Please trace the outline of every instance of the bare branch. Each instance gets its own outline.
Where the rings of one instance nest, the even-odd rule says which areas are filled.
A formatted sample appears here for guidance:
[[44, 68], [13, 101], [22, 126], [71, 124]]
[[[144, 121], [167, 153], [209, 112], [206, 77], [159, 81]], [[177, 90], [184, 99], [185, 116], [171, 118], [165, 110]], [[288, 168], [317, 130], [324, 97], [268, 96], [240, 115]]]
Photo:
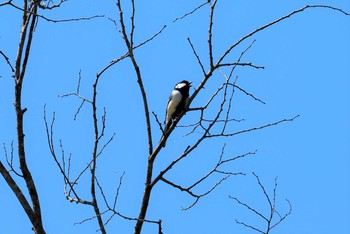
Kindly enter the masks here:
[[244, 66], [249, 67], [251, 67], [257, 69], [265, 69], [265, 67], [263, 66], [254, 65], [252, 62], [244, 62], [246, 63], [240, 62], [238, 63], [236, 62], [232, 63], [222, 63], [217, 66], [220, 67], [228, 67], [232, 66], [236, 67], [239, 66], [246, 67]]
[[86, 21], [91, 20], [97, 18], [102, 18], [106, 16], [102, 15], [96, 15], [88, 17], [71, 18], [67, 19], [51, 19], [46, 17], [42, 15], [38, 15], [38, 17], [42, 18], [47, 21], [49, 22], [56, 23], [74, 22], [77, 21]]
[[224, 181], [230, 177], [232, 175], [228, 175], [226, 176], [221, 179], [211, 188], [206, 192], [202, 194], [198, 195], [197, 196], [196, 200], [190, 205], [187, 207], [182, 208], [182, 210], [187, 210], [191, 208], [198, 202], [200, 198], [205, 196], [209, 194], [210, 193]]
[[162, 33], [167, 26], [168, 25], [164, 25], [159, 31], [149, 38], [139, 44], [135, 46], [134, 46], [133, 50], [134, 50], [146, 44], [151, 41]]
[[153, 116], [154, 115], [156, 122], [157, 122], [162, 133], [163, 135], [164, 133], [164, 131], [162, 127], [162, 124], [159, 120], [157, 115], [156, 115], [154, 111], [152, 111]]
[[214, 66], [213, 50], [212, 37], [213, 20], [214, 12], [217, 1], [218, 0], [214, 0], [214, 2], [213, 3], [209, 2], [210, 4], [209, 24], [208, 35], [208, 40], [209, 56], [210, 68], [212, 69]]
[[[103, 15], [96, 15], [88, 17], [71, 18], [67, 19], [51, 19], [41, 14], [39, 14], [36, 12], [32, 12], [25, 7], [22, 8], [12, 3], [12, 1], [7, 2], [7, 3], [16, 9], [24, 12], [24, 14], [28, 13], [32, 14], [37, 17], [41, 18], [47, 21], [47, 22], [58, 23], [72, 22], [79, 21], [84, 21], [91, 20], [97, 18], [102, 18], [105, 16]], [[35, 5], [37, 8], [38, 6], [42, 9], [45, 9], [50, 10], [58, 7], [65, 1], [63, 1], [58, 5], [49, 7], [45, 7], [42, 5]]]
[[146, 122], [146, 126], [149, 149], [148, 151], [150, 156], [151, 155], [153, 151], [152, 134], [149, 110], [147, 96], [145, 88], [143, 82], [140, 69], [134, 55], [133, 49], [134, 49], [133, 39], [135, 24], [134, 26], [135, 10], [134, 0], [131, 0], [132, 4], [131, 29], [130, 38], [128, 37], [126, 29], [124, 22], [123, 11], [122, 9], [120, 0], [117, 1], [117, 7], [118, 5], [120, 19], [119, 20], [121, 25], [121, 29], [123, 36], [124, 41], [126, 46], [128, 50], [129, 58], [130, 58], [134, 68], [137, 78], [138, 85], [142, 96], [144, 111]]
[[187, 38], [188, 41], [191, 47], [194, 54], [195, 55], [198, 62], [201, 68], [203, 74], [206, 75], [206, 72], [202, 63], [199, 56], [196, 51], [193, 44], [192, 43], [190, 39], [191, 38]]
[[3, 53], [4, 52], [0, 50], [0, 53], [4, 58], [11, 69], [12, 72], [16, 72], [15, 71], [12, 65], [9, 60], [9, 58]]
[[173, 19], [173, 23], [178, 22], [176, 21], [181, 20], [188, 16], [193, 14], [193, 13], [209, 3], [210, 3], [210, 0], [207, 0], [207, 1], [203, 3], [189, 12], [187, 13], [186, 13], [180, 17], [177, 17], [174, 21]]
[[278, 214], [279, 218], [279, 219], [275, 224], [271, 225], [270, 229], [274, 228], [276, 226], [282, 222], [282, 221], [286, 219], [285, 218], [290, 215], [292, 211], [292, 207], [290, 202], [287, 198], [286, 201], [288, 203], [289, 207], [289, 209], [287, 213], [286, 213], [282, 216], [278, 213], [280, 212], [274, 211]]
[[[230, 158], [223, 160], [223, 157], [226, 145], [225, 144], [222, 148], [218, 161], [214, 167], [212, 169], [199, 179], [195, 181], [192, 185], [185, 187], [177, 184], [165, 178], [164, 176], [167, 171], [162, 171], [155, 179], [153, 183], [158, 180], [158, 179], [175, 188], [186, 193], [195, 198], [194, 202], [188, 206], [181, 209], [186, 210], [187, 210], [193, 207], [199, 200], [201, 198], [209, 194], [210, 193], [218, 186], [224, 181], [233, 175], [244, 175], [244, 173], [240, 172], [235, 172], [227, 171], [219, 169], [224, 164], [232, 162], [238, 159], [243, 158], [249, 155], [255, 154], [255, 152], [249, 152], [245, 154]], [[204, 192], [200, 194], [198, 194], [192, 191], [193, 189], [206, 180], [212, 175], [215, 173], [220, 174], [226, 175], [223, 177], [214, 184], [211, 188]], [[178, 159], [171, 163], [174, 165], [180, 160]]]
[[81, 98], [83, 102], [87, 102], [91, 104], [92, 104], [92, 101], [84, 97], [77, 93], [73, 92], [74, 93], [70, 93], [59, 96], [60, 97], [62, 98], [71, 96], [75, 96], [79, 98], [80, 100]]
[[0, 3], [0, 7], [6, 5], [10, 5], [11, 4], [13, 0], [10, 0], [6, 2]]
[[249, 132], [263, 129], [269, 127], [277, 125], [284, 122], [294, 121], [296, 118], [300, 116], [301, 115], [297, 115], [291, 118], [287, 118], [271, 123], [267, 124], [257, 127], [252, 128], [239, 131], [232, 133], [217, 134], [213, 134], [206, 136], [209, 138], [215, 137], [219, 137], [223, 136], [224, 137], [228, 137], [240, 134]]
[[259, 32], [267, 28], [284, 20], [289, 18], [294, 15], [304, 11], [304, 10], [314, 8], [324, 8], [334, 10], [348, 16], [350, 15], [350, 13], [346, 12], [342, 9], [326, 5], [307, 5], [303, 7], [288, 14], [281, 17], [280, 18], [269, 23], [256, 29], [250, 33], [246, 35], [230, 46], [219, 59], [217, 62], [217, 65], [221, 64], [224, 59], [232, 50], [234, 48], [247, 39]]
[[28, 217], [32, 223], [36, 223], [37, 221], [35, 215], [35, 214], [28, 201], [23, 194], [21, 190], [15, 181], [0, 160], [0, 172], [3, 177], [8, 185], [14, 193]]
[[[271, 230], [271, 229], [275, 227], [282, 222], [285, 218], [291, 214], [292, 208], [290, 203], [288, 199], [286, 199], [287, 202], [289, 206], [289, 209], [282, 217], [276, 209], [276, 198], [277, 182], [277, 178], [276, 176], [275, 180], [272, 199], [270, 196], [269, 196], [264, 186], [261, 182], [258, 176], [253, 172], [253, 174], [255, 177], [260, 188], [261, 188], [264, 195], [266, 199], [270, 209], [269, 211], [269, 215], [263, 215], [262, 212], [258, 211], [251, 206], [245, 203], [234, 197], [230, 196], [229, 197], [237, 202], [241, 205], [249, 210], [258, 216], [266, 222], [266, 231], [265, 231], [261, 228], [256, 227], [245, 222], [240, 221], [236, 220], [236, 223], [261, 233], [268, 234]], [[274, 222], [275, 212], [279, 217], [276, 222], [275, 220]]]
[[253, 226], [243, 222], [239, 221], [236, 219], [236, 221], [235, 219], [236, 223], [244, 226], [251, 229], [261, 233], [265, 234], [265, 232]]
[[[114, 65], [126, 58], [129, 57], [129, 52], [126, 53], [118, 58], [113, 60], [97, 74], [98, 78], [100, 76], [107, 70]], [[159, 31], [149, 38], [139, 44], [135, 46], [134, 46], [133, 50], [134, 50], [146, 44], [151, 41], [163, 32], [163, 31], [166, 27], [166, 25], [164, 25]], [[112, 19], [110, 19], [114, 24], [118, 31], [119, 31], [117, 25], [116, 21]]]
[[7, 151], [6, 146], [7, 145], [3, 144], [4, 150], [6, 161], [11, 170], [10, 171], [14, 172], [17, 176], [22, 177], [23, 177], [23, 175], [15, 169], [14, 170], [13, 161], [14, 153], [13, 140], [11, 143], [11, 147], [10, 160], [9, 160]]
[[[22, 85], [31, 47], [34, 30], [37, 20], [36, 11], [37, 13], [37, 5], [33, 3], [28, 4], [27, 1], [23, 1], [24, 9], [28, 9], [28, 12], [23, 12], [19, 44], [15, 64], [15, 72], [14, 76], [15, 80], [15, 99], [14, 104], [16, 116], [17, 142], [18, 159], [19, 161], [20, 167], [30, 198], [34, 215], [34, 218], [26, 211], [28, 217], [32, 223], [34, 231], [39, 234], [44, 234], [45, 232], [42, 221], [42, 216], [40, 203], [38, 193], [31, 172], [28, 167], [27, 163], [25, 142], [24, 137], [25, 137], [23, 123], [24, 125], [24, 114], [28, 108], [22, 108]], [[24, 210], [26, 210], [25, 204], [21, 203]], [[19, 200], [21, 197], [17, 195]]]
[[[74, 223], [75, 225], [80, 224], [82, 224], [86, 222], [91, 221], [95, 219], [101, 219], [101, 216], [109, 211], [107, 210], [103, 212], [98, 214], [99, 215], [95, 215], [91, 217], [85, 219], [79, 222]], [[102, 233], [102, 230], [100, 229], [96, 231], [101, 231]]]
[[265, 102], [260, 99], [256, 97], [252, 94], [248, 92], [242, 88], [237, 85], [234, 84], [233, 86], [248, 96], [252, 97], [254, 100], [259, 102], [263, 104], [267, 104]]
[[76, 120], [79, 113], [85, 103], [86, 102], [92, 104], [92, 101], [86, 98], [81, 95], [80, 94], [80, 89], [82, 74], [81, 76], [81, 71], [80, 69], [78, 76], [78, 78], [76, 92], [66, 93], [68, 94], [61, 95], [58, 97], [63, 98], [73, 96], [74, 96], [82, 100], [78, 108], [77, 109], [76, 113], [74, 115], [74, 120]]
[[[109, 203], [108, 204], [108, 200], [104, 192], [102, 187], [96, 177], [96, 183], [100, 190], [101, 195], [104, 201], [107, 208], [104, 212], [101, 213], [101, 215], [110, 212], [112, 213], [110, 217], [108, 218], [104, 224], [105, 227], [112, 219], [115, 215], [116, 215], [126, 220], [133, 221], [138, 221], [138, 218], [134, 218], [129, 216], [124, 215], [116, 210], [117, 201], [119, 196], [119, 194], [121, 187], [123, 178], [125, 174], [125, 171], [120, 177], [119, 182], [113, 204], [111, 207]], [[162, 224], [161, 226], [162, 220], [157, 221], [155, 220], [151, 220], [145, 219], [141, 221], [156, 224], [158, 224], [159, 229], [158, 233], [162, 233]], [[95, 216], [92, 217], [84, 220], [79, 223], [79, 224], [93, 219], [97, 217]]]
[[[69, 160], [68, 167], [68, 171], [66, 174], [65, 165], [65, 156], [62, 141], [60, 140], [61, 155], [62, 161], [62, 166], [58, 159], [56, 153], [54, 145], [54, 130], [55, 116], [55, 112], [53, 113], [52, 120], [50, 126], [50, 128], [46, 117], [46, 104], [44, 107], [44, 119], [48, 144], [51, 154], [62, 175], [63, 175], [65, 187], [64, 185], [64, 193], [66, 197], [66, 199], [70, 201], [70, 202], [74, 202], [84, 204], [91, 205], [93, 204], [89, 201], [84, 200], [79, 197], [74, 187], [77, 183], [77, 180], [73, 182], [70, 182], [69, 176], [70, 170], [70, 157]], [[67, 192], [66, 188], [67, 184], [69, 187], [69, 191]], [[71, 192], [73, 192], [74, 196], [75, 197], [71, 197]]]
[[[155, 149], [153, 148], [152, 133], [148, 101], [141, 71], [135, 55], [135, 50], [151, 41], [164, 31], [166, 24], [156, 34], [135, 46], [135, 19], [136, 15], [135, 0], [130, 0], [131, 10], [129, 18], [125, 18], [121, 0], [116, 1], [119, 12], [119, 22], [112, 20], [122, 37], [128, 52], [113, 60], [96, 75], [93, 87], [92, 101], [80, 95], [80, 85], [81, 75], [80, 71], [76, 92], [63, 95], [62, 97], [75, 96], [79, 98], [81, 102], [75, 115], [74, 120], [84, 104], [87, 103], [92, 105], [92, 110], [94, 137], [94, 142], [91, 161], [83, 169], [73, 182], [70, 182], [70, 156], [67, 169], [62, 143], [60, 140], [62, 163], [55, 159], [63, 175], [66, 184], [65, 189], [69, 187], [68, 195], [74, 193], [74, 187], [83, 174], [89, 169], [91, 174], [90, 181], [90, 190], [93, 201], [85, 203], [94, 206], [95, 215], [91, 218], [85, 219], [81, 223], [94, 219], [98, 220], [100, 231], [105, 234], [105, 227], [116, 215], [127, 220], [136, 221], [135, 230], [136, 234], [140, 233], [144, 222], [158, 224], [160, 233], [162, 233], [162, 221], [146, 220], [146, 214], [153, 186], [161, 180], [167, 184], [186, 193], [195, 198], [194, 202], [185, 209], [191, 208], [198, 202], [200, 198], [208, 194], [232, 175], [243, 175], [244, 173], [224, 170], [222, 165], [233, 162], [237, 159], [256, 153], [252, 152], [223, 160], [225, 145], [223, 147], [217, 163], [206, 173], [187, 187], [172, 182], [164, 177], [177, 163], [186, 157], [201, 144], [203, 140], [215, 137], [232, 136], [265, 128], [287, 121], [293, 121], [297, 116], [260, 126], [231, 133], [227, 133], [227, 125], [232, 121], [239, 121], [231, 117], [232, 103], [234, 91], [239, 91], [259, 102], [265, 104], [265, 102], [235, 84], [237, 79], [232, 83], [234, 69], [238, 66], [244, 66], [262, 70], [264, 67], [255, 65], [251, 62], [241, 62], [241, 58], [252, 45], [254, 40], [235, 62], [223, 62], [227, 56], [238, 44], [260, 31], [299, 12], [292, 12], [289, 16], [285, 16], [252, 32], [230, 46], [215, 63], [214, 58], [213, 30], [214, 14], [217, 0], [208, 0], [182, 16], [175, 19], [174, 23], [192, 14], [207, 4], [210, 5], [208, 32], [208, 46], [209, 68], [207, 72], [197, 51], [188, 37], [188, 41], [202, 71], [203, 75], [202, 80], [193, 94], [183, 112], [170, 128], [169, 132], [165, 134], [156, 114], [152, 112], [166, 140], [186, 111], [199, 111], [200, 116], [198, 122], [187, 126], [193, 127], [191, 133], [198, 130], [202, 131], [201, 135], [192, 146], [188, 145], [184, 151], [155, 177], [153, 175], [153, 165], [157, 156], [161, 149], [162, 141]], [[105, 135], [106, 123], [106, 112], [104, 108], [102, 116], [98, 116], [97, 95], [98, 85], [103, 73], [115, 64], [126, 58], [130, 58], [142, 98], [146, 125], [148, 145], [148, 158], [143, 198], [138, 218], [127, 216], [117, 210], [118, 197], [122, 184], [124, 174], [120, 177], [113, 203], [109, 204], [108, 199], [96, 175], [97, 160], [104, 150], [114, 138], [114, 133], [103, 145], [102, 140]], [[270, 207], [270, 216], [266, 217], [248, 205], [234, 198], [239, 203], [255, 213], [268, 222], [268, 231], [278, 224], [291, 213], [282, 216], [275, 210], [277, 182], [276, 177], [272, 200], [256, 176]], [[201, 107], [189, 108], [191, 103], [217, 70], [221, 73], [225, 80], [209, 98], [206, 104]], [[210, 188], [200, 195], [192, 191], [214, 174], [222, 174], [221, 178]], [[222, 98], [219, 101], [218, 110], [214, 116], [206, 117], [207, 112], [218, 98]], [[45, 118], [49, 145], [53, 152], [53, 118], [50, 131]], [[58, 22], [73, 21], [76, 19], [58, 20], [52, 20], [36, 13], [31, 13], [31, 17], [35, 16], [51, 22]], [[60, 6], [65, 0], [53, 5], [39, 5], [43, 9], [52, 9]], [[107, 208], [101, 213], [97, 199], [102, 198]], [[271, 221], [274, 214], [278, 215], [280, 219], [273, 226]], [[241, 224], [260, 232], [265, 233], [259, 229], [242, 222]], [[125, 19], [130, 19], [130, 28], [126, 28]], [[227, 77], [220, 69], [231, 70]], [[101, 219], [107, 213], [112, 215], [106, 220]], [[218, 133], [214, 125], [220, 127]], [[11, 4], [12, 0], [2, 4]], [[72, 201], [78, 198], [76, 194]], [[103, 16], [94, 16], [93, 18]], [[312, 7], [308, 6], [304, 9]]]

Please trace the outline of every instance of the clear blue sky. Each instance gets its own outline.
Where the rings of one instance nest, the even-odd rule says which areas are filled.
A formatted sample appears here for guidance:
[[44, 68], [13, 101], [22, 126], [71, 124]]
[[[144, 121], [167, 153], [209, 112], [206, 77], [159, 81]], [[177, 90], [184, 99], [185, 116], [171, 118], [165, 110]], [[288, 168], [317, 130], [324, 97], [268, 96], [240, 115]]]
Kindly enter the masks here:
[[[231, 164], [227, 169], [248, 174], [244, 176], [234, 176], [188, 211], [180, 210], [193, 202], [192, 198], [164, 184], [157, 184], [150, 202], [148, 219], [163, 219], [163, 230], [165, 234], [188, 233], [255, 233], [235, 223], [235, 219], [246, 221], [255, 226], [264, 228], [262, 221], [227, 197], [235, 196], [267, 215], [268, 206], [251, 172], [258, 174], [268, 192], [272, 194], [274, 179], [278, 175], [277, 210], [282, 214], [288, 210], [286, 198], [292, 203], [293, 213], [272, 232], [287, 234], [333, 233], [342, 234], [350, 233], [350, 17], [334, 11], [323, 9], [309, 9], [255, 35], [235, 50], [229, 58], [234, 61], [252, 41], [257, 40], [241, 61], [265, 67], [263, 71], [245, 67], [237, 69], [238, 85], [263, 100], [266, 104], [261, 104], [238, 92], [234, 96], [232, 117], [246, 120], [229, 127], [233, 131], [258, 126], [300, 114], [296, 120], [266, 129], [236, 136], [206, 142], [190, 157], [175, 167], [167, 178], [184, 185], [190, 185], [215, 164], [225, 142], [226, 146], [224, 157], [231, 157], [257, 150], [256, 154]], [[53, 24], [40, 19], [35, 33], [31, 55], [25, 79], [23, 105], [29, 109], [25, 115], [25, 126], [28, 163], [37, 184], [41, 201], [45, 229], [49, 234], [70, 233], [95, 233], [98, 228], [95, 220], [79, 225], [74, 224], [92, 216], [92, 207], [73, 204], [66, 201], [63, 192], [63, 180], [50, 155], [46, 140], [42, 109], [46, 103], [49, 116], [56, 111], [55, 141], [62, 139], [66, 154], [72, 153], [72, 173], [77, 173], [89, 161], [93, 140], [90, 107], [85, 105], [75, 122], [73, 118], [80, 101], [74, 98], [59, 98], [60, 95], [75, 91], [79, 70], [82, 75], [81, 94], [90, 99], [95, 75], [113, 59], [125, 53], [125, 46], [109, 18], [119, 19], [115, 1], [70, 1], [64, 3], [61, 8], [45, 13], [48, 18], [60, 19], [101, 15], [106, 17], [89, 21]], [[136, 44], [150, 37], [166, 24], [167, 28], [161, 35], [136, 52], [149, 100], [150, 109], [163, 118], [167, 99], [175, 83], [184, 79], [191, 80], [196, 87], [202, 78], [201, 71], [187, 41], [190, 36], [201, 57], [207, 58], [208, 5], [176, 24], [171, 22], [204, 1], [156, 1], [137, 1], [135, 38]], [[108, 197], [112, 201], [121, 173], [125, 173], [118, 203], [119, 211], [129, 216], [137, 216], [143, 191], [147, 152], [147, 144], [141, 98], [130, 62], [126, 60], [107, 71], [102, 78], [99, 90], [99, 114], [106, 106], [107, 114], [106, 138], [116, 132], [116, 137], [99, 160], [98, 175]], [[214, 55], [216, 60], [228, 46], [255, 29], [315, 1], [229, 1], [220, 0], [218, 4], [214, 22]], [[0, 56], [0, 143], [5, 144], [9, 153], [11, 142], [16, 140], [13, 104], [13, 79], [5, 60]], [[1, 233], [31, 233], [31, 225], [5, 181], [0, 178]], [[0, 48], [13, 62], [16, 56], [22, 12], [8, 6], [0, 7]], [[194, 141], [195, 136], [183, 137], [187, 130], [178, 127], [155, 162], [155, 172], [160, 171]], [[133, 233], [134, 223], [116, 217], [106, 226], [109, 233]], [[213, 88], [208, 85], [201, 96], [191, 104], [193, 108], [205, 104]], [[350, 13], [350, 4], [348, 0], [316, 2], [336, 6]], [[214, 177], [195, 191], [200, 193], [211, 187], [219, 177]], [[87, 177], [81, 181], [81, 191], [90, 200]], [[189, 113], [181, 121], [181, 125], [195, 122], [196, 114]], [[157, 124], [152, 117], [154, 143], [161, 135]], [[142, 233], [155, 233], [157, 226], [146, 224]], [[221, 74], [214, 74], [212, 86], [223, 80]], [[5, 163], [4, 151], [0, 150], [0, 160]]]

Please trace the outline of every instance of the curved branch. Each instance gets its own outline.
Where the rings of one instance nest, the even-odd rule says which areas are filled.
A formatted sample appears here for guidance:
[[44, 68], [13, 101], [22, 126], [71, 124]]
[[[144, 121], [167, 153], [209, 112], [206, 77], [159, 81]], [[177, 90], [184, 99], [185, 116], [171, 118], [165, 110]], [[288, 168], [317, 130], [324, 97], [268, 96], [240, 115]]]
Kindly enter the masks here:
[[[23, 11], [24, 15], [26, 13], [34, 14], [37, 17], [41, 18], [47, 21], [47, 22], [58, 23], [68, 22], [81, 21], [90, 20], [96, 18], [102, 18], [105, 16], [103, 15], [96, 15], [88, 17], [69, 18], [67, 19], [51, 19], [41, 14], [39, 14], [36, 12], [34, 13], [29, 10], [25, 7], [22, 8], [12, 3], [12, 1], [9, 1], [4, 4], [5, 5], [7, 4], [18, 10]], [[60, 6], [64, 1], [63, 1], [58, 5], [49, 7], [45, 7], [41, 5], [39, 5], [40, 8], [45, 10], [51, 10]], [[2, 6], [1, 4], [0, 6]], [[38, 6], [37, 4], [36, 6]]]
[[3, 53], [4, 52], [0, 50], [0, 53], [4, 58], [11, 69], [12, 72], [15, 72], [15, 70], [10, 62], [8, 57]]
[[[254, 208], [246, 203], [245, 203], [241, 201], [237, 198], [235, 197], [229, 196], [229, 198], [234, 200], [239, 204], [255, 214], [266, 222], [266, 229], [256, 227], [256, 226], [251, 225], [246, 222], [244, 222], [236, 220], [236, 223], [261, 233], [266, 234], [270, 233], [271, 230], [278, 225], [283, 221], [290, 215], [292, 211], [292, 207], [291, 204], [288, 199], [286, 199], [287, 203], [288, 203], [289, 207], [288, 211], [282, 216], [280, 214], [276, 209], [276, 199], [277, 181], [277, 177], [275, 178], [274, 185], [273, 194], [272, 198], [269, 196], [264, 186], [261, 182], [259, 177], [253, 172], [252, 174], [254, 175], [260, 188], [261, 188], [264, 195], [266, 199], [270, 209], [269, 211], [269, 215], [263, 215], [263, 213]], [[278, 220], [274, 221], [275, 214], [279, 215], [278, 216]]]
[[0, 160], [0, 172], [3, 177], [8, 185], [12, 190], [17, 198], [21, 205], [31, 222], [31, 223], [35, 223], [36, 222], [36, 218], [34, 212], [25, 196], [23, 195], [22, 191], [14, 180], [11, 175], [4, 166]]
[[334, 10], [348, 16], [350, 15], [350, 13], [346, 12], [342, 9], [326, 5], [307, 5], [303, 7], [277, 19], [267, 24], [256, 29], [250, 33], [246, 35], [230, 46], [219, 59], [217, 62], [216, 66], [217, 66], [222, 63], [224, 59], [232, 50], [234, 48], [247, 39], [259, 32], [288, 18], [294, 15], [304, 11], [304, 10], [314, 8], [324, 8]]

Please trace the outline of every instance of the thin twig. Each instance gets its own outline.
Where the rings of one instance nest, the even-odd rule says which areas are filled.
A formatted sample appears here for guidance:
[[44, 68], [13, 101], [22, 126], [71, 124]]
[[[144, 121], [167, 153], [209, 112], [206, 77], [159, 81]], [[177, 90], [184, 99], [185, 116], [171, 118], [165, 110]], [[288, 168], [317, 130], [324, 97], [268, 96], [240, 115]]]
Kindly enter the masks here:
[[10, 62], [8, 57], [3, 53], [4, 52], [0, 50], [0, 53], [4, 58], [11, 69], [12, 72], [15, 72], [15, 70]]
[[191, 38], [187, 38], [188, 41], [195, 56], [201, 68], [203, 74], [206, 75], [206, 72], [200, 58], [195, 49], [193, 44], [190, 39]]
[[184, 14], [184, 15], [181, 16], [176, 18], [177, 19], [173, 20], [173, 23], [178, 22], [176, 21], [181, 20], [188, 16], [193, 14], [193, 13], [209, 3], [210, 3], [210, 0], [207, 0], [207, 1], [203, 3], [189, 12]]
[[6, 161], [11, 170], [10, 171], [14, 172], [17, 176], [22, 177], [24, 176], [16, 170], [15, 169], [13, 165], [14, 149], [13, 144], [13, 140], [11, 143], [11, 148], [10, 159], [9, 161], [8, 154], [5, 143], [3, 144], [4, 150]]
[[[23, 13], [28, 13], [32, 14], [49, 22], [56, 23], [73, 22], [78, 21], [82, 21], [91, 20], [97, 18], [102, 18], [105, 16], [103, 15], [96, 15], [88, 17], [83, 17], [64, 19], [51, 19], [41, 14], [35, 13], [37, 12], [33, 13], [29, 10], [26, 10], [26, 8], [22, 8], [12, 3], [12, 1], [10, 1], [6, 4], [12, 5], [11, 6], [18, 10], [25, 12]], [[45, 9], [49, 9], [49, 10], [51, 9], [47, 8]]]
[[257, 33], [267, 28], [284, 20], [289, 18], [294, 15], [304, 11], [304, 10], [314, 8], [326, 8], [337, 11], [345, 15], [349, 16], [350, 14], [350, 13], [347, 12], [339, 8], [334, 7], [326, 5], [307, 5], [297, 10], [295, 10], [288, 14], [283, 16], [278, 19], [275, 20], [256, 29], [244, 36], [235, 43], [230, 46], [217, 61], [217, 65], [221, 64], [224, 59], [232, 50], [234, 48], [247, 39], [251, 37]]
[[207, 138], [218, 137], [228, 137], [240, 134], [249, 132], [263, 129], [269, 127], [277, 125], [281, 123], [286, 122], [293, 121], [301, 115], [297, 115], [291, 118], [287, 118], [271, 123], [267, 124], [257, 127], [255, 127], [239, 131], [233, 133], [217, 134], [212, 134], [206, 137], [209, 137]]
[[[275, 178], [272, 198], [270, 197], [260, 179], [257, 175], [253, 172], [258, 184], [262, 191], [268, 203], [270, 208], [269, 213], [268, 215], [263, 215], [263, 213], [257, 210], [251, 206], [241, 201], [235, 197], [229, 196], [229, 198], [234, 200], [239, 204], [249, 210], [262, 219], [266, 222], [266, 231], [263, 231], [263, 228], [259, 228], [255, 226], [251, 225], [246, 222], [244, 222], [236, 220], [236, 223], [244, 226], [251, 229], [264, 234], [268, 234], [271, 230], [279, 224], [286, 219], [286, 217], [290, 215], [292, 211], [292, 208], [290, 203], [288, 199], [286, 199], [287, 202], [289, 206], [289, 210], [282, 216], [280, 214], [276, 209], [276, 201], [277, 181], [277, 177]], [[277, 214], [279, 218], [274, 223], [274, 219], [276, 213]]]

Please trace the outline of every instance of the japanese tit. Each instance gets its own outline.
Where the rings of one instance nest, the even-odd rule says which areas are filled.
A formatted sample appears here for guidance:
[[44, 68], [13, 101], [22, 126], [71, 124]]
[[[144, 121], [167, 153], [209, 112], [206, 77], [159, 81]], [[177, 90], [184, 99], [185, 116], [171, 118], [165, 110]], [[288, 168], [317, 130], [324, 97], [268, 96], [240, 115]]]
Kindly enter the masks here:
[[[166, 115], [165, 122], [164, 133], [166, 133], [172, 124], [175, 119], [179, 116], [182, 111], [184, 111], [184, 108], [189, 97], [189, 90], [191, 86], [191, 82], [184, 80], [175, 85], [174, 89], [170, 95], [166, 110]], [[165, 143], [164, 141], [163, 147], [165, 147]]]

